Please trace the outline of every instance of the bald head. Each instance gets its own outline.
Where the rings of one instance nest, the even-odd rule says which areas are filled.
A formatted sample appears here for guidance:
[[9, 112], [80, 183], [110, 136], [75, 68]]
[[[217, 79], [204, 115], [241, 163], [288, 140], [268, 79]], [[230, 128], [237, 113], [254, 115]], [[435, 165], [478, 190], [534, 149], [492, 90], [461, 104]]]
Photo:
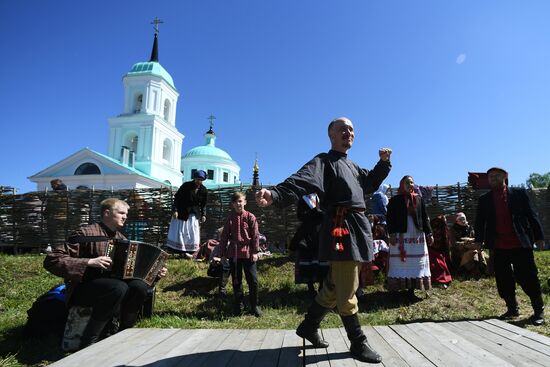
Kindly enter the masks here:
[[339, 117], [334, 119], [329, 123], [328, 127], [328, 131], [329, 135], [332, 128], [336, 122], [343, 122], [347, 123], [352, 124], [351, 120], [345, 117]]
[[354, 129], [351, 120], [345, 117], [340, 117], [331, 121], [328, 127], [328, 133], [331, 143], [331, 149], [342, 153], [346, 153], [352, 147], [354, 139]]

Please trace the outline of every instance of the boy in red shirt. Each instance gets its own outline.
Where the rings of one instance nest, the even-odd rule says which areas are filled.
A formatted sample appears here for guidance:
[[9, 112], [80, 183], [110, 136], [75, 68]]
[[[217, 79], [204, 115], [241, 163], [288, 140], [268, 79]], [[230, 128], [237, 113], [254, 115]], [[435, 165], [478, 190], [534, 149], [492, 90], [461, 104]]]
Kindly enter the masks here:
[[244, 297], [242, 283], [242, 276], [243, 270], [249, 288], [250, 308], [250, 312], [258, 318], [263, 314], [257, 305], [258, 299], [258, 289], [257, 268], [256, 263], [258, 259], [259, 245], [259, 232], [256, 217], [251, 213], [244, 209], [247, 202], [244, 192], [235, 192], [232, 196], [231, 204], [234, 211], [229, 214], [222, 231], [220, 244], [223, 257], [229, 259], [232, 282], [235, 300], [234, 314], [239, 315], [242, 313]]

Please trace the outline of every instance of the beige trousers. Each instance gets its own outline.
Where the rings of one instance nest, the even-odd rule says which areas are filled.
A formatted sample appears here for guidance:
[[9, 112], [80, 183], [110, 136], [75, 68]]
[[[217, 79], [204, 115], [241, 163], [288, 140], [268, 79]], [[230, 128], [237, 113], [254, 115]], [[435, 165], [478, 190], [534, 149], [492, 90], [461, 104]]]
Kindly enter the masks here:
[[361, 266], [361, 262], [351, 261], [331, 261], [329, 264], [329, 273], [323, 284], [322, 288], [315, 300], [318, 304], [325, 308], [332, 309], [336, 306], [340, 316], [349, 316], [358, 312], [358, 301], [355, 295], [359, 285], [359, 271]]

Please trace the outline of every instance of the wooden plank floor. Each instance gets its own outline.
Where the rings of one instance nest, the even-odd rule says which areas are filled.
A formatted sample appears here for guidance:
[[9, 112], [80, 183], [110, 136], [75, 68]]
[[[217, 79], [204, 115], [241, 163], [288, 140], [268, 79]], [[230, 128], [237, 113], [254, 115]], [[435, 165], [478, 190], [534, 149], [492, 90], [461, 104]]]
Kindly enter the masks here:
[[[351, 358], [349, 351], [349, 341], [343, 328], [323, 329], [322, 334], [331, 345], [325, 349], [313, 349], [306, 346], [305, 357], [302, 348], [302, 340], [291, 330], [183, 329], [135, 329], [126, 330], [52, 364], [51, 366], [97, 366], [106, 367], [110, 366], [207, 367], [227, 366], [242, 367], [281, 367], [305, 365], [320, 367], [352, 367], [366, 365]], [[383, 357], [382, 366], [389, 366], [550, 366], [550, 338], [535, 333], [498, 320], [491, 319], [482, 321], [430, 322], [385, 326], [363, 327], [370, 343]]]

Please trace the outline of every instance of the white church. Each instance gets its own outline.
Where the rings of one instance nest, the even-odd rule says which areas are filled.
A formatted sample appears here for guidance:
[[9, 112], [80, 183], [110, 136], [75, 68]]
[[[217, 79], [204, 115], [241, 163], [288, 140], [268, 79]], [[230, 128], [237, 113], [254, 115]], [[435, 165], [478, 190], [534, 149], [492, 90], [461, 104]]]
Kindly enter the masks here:
[[240, 185], [240, 167], [226, 152], [215, 146], [216, 137], [212, 123], [213, 116], [210, 117], [210, 128], [204, 135], [205, 141], [204, 145], [192, 148], [182, 156], [182, 147], [184, 136], [176, 127], [176, 110], [179, 94], [171, 76], [158, 61], [158, 21], [157, 19], [152, 52], [149, 62], [137, 62], [123, 78], [124, 92], [124, 109], [120, 115], [108, 119], [109, 129], [108, 154], [104, 154], [84, 148], [28, 178], [36, 184], [38, 191], [49, 189], [51, 179], [61, 179], [69, 189], [83, 188], [112, 189], [178, 187], [184, 182], [192, 179], [192, 174], [197, 170], [204, 170], [209, 175], [204, 185], [209, 188]]

